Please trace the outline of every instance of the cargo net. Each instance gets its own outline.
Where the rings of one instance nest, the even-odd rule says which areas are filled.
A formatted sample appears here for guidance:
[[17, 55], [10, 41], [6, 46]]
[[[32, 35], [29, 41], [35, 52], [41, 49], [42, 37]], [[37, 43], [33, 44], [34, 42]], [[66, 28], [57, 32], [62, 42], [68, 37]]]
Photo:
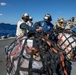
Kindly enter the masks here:
[[41, 34], [42, 35], [38, 34], [40, 35], [36, 34], [32, 35], [34, 36], [29, 36], [29, 37], [27, 36], [15, 39], [15, 41], [10, 44], [10, 45], [5, 48], [6, 56], [7, 56], [6, 61], [7, 61], [6, 66], [7, 74], [10, 75], [70, 75], [67, 67], [66, 66], [66, 62], [67, 60], [65, 56], [65, 51], [62, 51], [60, 47], [56, 44], [57, 43], [53, 41], [48, 39], [49, 38], [45, 38], [47, 37]]
[[66, 52], [66, 58], [70, 60], [75, 61], [76, 59], [76, 33], [72, 32], [71, 32], [68, 30], [58, 30], [57, 32], [56, 30], [54, 34], [56, 35], [57, 33], [57, 37], [58, 41], [57, 39], [57, 45], [61, 50]]

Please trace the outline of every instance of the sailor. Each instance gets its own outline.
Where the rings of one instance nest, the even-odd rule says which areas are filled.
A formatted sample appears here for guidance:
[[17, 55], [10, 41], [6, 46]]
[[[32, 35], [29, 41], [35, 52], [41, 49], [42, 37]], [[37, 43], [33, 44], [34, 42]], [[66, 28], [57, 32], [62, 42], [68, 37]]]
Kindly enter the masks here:
[[28, 19], [27, 25], [31, 26], [32, 28], [33, 26], [33, 21], [32, 23], [33, 19], [30, 15], [29, 17], [29, 21]]
[[24, 13], [22, 16], [22, 19], [18, 21], [17, 25], [16, 36], [20, 37], [24, 36], [24, 34], [28, 31], [24, 30], [26, 29], [26, 24], [29, 19], [29, 17], [28, 13]]
[[58, 23], [54, 25], [54, 28], [55, 30], [60, 29], [64, 29], [64, 24], [63, 26], [64, 22], [64, 18], [59, 18], [58, 21]]
[[51, 23], [52, 19], [51, 15], [49, 14], [45, 14], [43, 18], [44, 20], [43, 21], [39, 21], [34, 24], [34, 25], [36, 29], [36, 31], [45, 30], [43, 31], [50, 32], [52, 30], [54, 25]]

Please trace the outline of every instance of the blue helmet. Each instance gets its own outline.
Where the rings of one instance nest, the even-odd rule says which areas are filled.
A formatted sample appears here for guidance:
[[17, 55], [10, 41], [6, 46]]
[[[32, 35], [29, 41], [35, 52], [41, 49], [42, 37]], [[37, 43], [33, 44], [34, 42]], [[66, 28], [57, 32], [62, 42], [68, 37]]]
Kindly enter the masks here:
[[45, 14], [44, 16], [44, 20], [47, 21], [47, 20], [52, 21], [52, 18], [50, 14]]

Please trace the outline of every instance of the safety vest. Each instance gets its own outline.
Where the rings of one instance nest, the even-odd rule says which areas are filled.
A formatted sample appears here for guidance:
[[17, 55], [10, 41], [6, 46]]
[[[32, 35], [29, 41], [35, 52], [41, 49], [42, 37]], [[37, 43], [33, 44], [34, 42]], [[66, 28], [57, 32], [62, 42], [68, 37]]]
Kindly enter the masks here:
[[29, 21], [25, 24], [27, 24], [29, 26], [33, 27], [33, 22]]
[[22, 23], [26, 23], [22, 20], [18, 21], [17, 27], [16, 34], [18, 37], [24, 36], [25, 30], [21, 29], [20, 26]]

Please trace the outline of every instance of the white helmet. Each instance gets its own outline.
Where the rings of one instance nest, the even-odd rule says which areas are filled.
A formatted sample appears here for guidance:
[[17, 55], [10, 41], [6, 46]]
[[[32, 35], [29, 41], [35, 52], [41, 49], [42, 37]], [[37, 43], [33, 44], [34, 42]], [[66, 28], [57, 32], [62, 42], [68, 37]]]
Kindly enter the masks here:
[[29, 20], [31, 20], [32, 22], [33, 19], [30, 15]]
[[24, 18], [26, 18], [28, 16], [29, 17], [28, 13], [25, 13], [21, 16]]
[[22, 18], [26, 23], [29, 19], [29, 15], [26, 13], [25, 12], [22, 16]]

